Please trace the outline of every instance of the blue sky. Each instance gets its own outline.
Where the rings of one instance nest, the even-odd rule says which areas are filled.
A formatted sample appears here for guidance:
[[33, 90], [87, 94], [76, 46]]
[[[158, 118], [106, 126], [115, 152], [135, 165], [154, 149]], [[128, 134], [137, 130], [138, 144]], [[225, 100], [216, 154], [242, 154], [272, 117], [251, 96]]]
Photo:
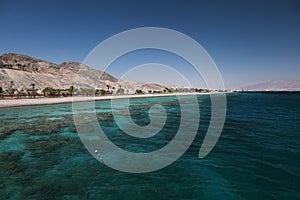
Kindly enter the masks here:
[[[300, 71], [300, 1], [281, 0], [243, 1], [224, 0], [214, 1], [203, 0], [187, 1], [161, 1], [157, 0], [149, 1], [74, 1], [68, 0], [54, 1], [32, 1], [0, 0], [0, 22], [1, 26], [0, 43], [0, 53], [13, 52], [20, 53], [47, 60], [56, 63], [60, 63], [64, 61], [75, 61], [82, 62], [91, 50], [102, 41], [115, 34], [129, 29], [149, 26], [170, 28], [181, 32], [191, 37], [197, 41], [206, 49], [217, 65], [223, 77], [226, 87], [236, 87], [242, 84], [267, 80], [285, 80], [298, 79]], [[110, 71], [113, 75], [120, 76], [122, 69], [115, 69]], [[128, 60], [124, 59], [124, 66], [128, 65]]]

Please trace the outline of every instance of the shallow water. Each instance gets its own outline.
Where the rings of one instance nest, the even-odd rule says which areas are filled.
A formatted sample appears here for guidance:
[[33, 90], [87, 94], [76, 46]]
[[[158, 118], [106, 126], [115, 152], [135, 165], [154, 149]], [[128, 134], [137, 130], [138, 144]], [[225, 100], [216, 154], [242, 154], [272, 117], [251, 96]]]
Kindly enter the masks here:
[[[72, 116], [72, 104], [67, 104], [0, 109], [0, 199], [296, 199], [300, 197], [300, 93], [280, 93], [276, 94], [254, 93], [243, 93], [241, 94], [228, 94], [228, 109], [225, 125], [221, 137], [212, 152], [203, 159], [198, 159], [198, 153], [209, 123], [210, 115], [210, 96], [202, 95], [198, 97], [201, 113], [201, 118], [198, 133], [193, 143], [181, 158], [169, 166], [158, 171], [142, 174], [132, 174], [116, 171], [99, 162], [90, 155], [81, 142], [75, 128]], [[108, 137], [121, 148], [134, 152], [150, 152], [167, 144], [174, 136], [178, 128], [179, 120], [176, 115], [179, 111], [178, 102], [172, 97], [148, 98], [131, 100], [131, 115], [136, 124], [145, 125], [150, 122], [147, 112], [149, 106], [158, 103], [163, 104], [168, 113], [167, 123], [161, 133], [149, 139], [139, 139], [127, 136], [120, 131], [114, 122], [111, 113], [109, 101], [96, 101], [97, 116]]]

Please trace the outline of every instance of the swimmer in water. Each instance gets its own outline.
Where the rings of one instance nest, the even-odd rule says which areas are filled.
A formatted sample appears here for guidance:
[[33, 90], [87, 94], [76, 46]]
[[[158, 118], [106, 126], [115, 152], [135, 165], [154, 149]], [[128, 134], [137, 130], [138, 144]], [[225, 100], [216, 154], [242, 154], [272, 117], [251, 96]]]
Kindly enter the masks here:
[[96, 148], [95, 152], [97, 156], [100, 161], [100, 162], [104, 163], [102, 156], [100, 154]]

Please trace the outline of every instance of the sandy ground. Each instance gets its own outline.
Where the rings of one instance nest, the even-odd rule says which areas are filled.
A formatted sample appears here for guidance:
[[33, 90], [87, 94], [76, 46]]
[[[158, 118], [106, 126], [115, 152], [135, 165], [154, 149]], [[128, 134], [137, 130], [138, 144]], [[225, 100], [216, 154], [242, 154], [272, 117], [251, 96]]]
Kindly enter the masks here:
[[154, 97], [167, 96], [182, 95], [209, 94], [207, 93], [173, 93], [171, 94], [151, 94], [131, 95], [110, 96], [90, 97], [71, 97], [51, 98], [46, 98], [26, 99], [6, 99], [0, 100], [0, 108], [15, 107], [23, 106], [38, 105], [56, 104], [65, 103], [75, 102], [92, 101], [105, 100], [112, 99], [133, 98]]

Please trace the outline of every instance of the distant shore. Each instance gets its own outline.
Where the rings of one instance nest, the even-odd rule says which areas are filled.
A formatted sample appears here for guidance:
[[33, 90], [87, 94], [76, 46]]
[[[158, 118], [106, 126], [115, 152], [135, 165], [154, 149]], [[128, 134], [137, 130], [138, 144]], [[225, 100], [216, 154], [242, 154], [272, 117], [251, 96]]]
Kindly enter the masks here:
[[45, 97], [32, 99], [6, 99], [0, 100], [0, 108], [17, 107], [27, 106], [42, 105], [60, 104], [65, 103], [77, 102], [94, 101], [107, 100], [114, 99], [135, 98], [139, 98], [160, 97], [166, 96], [185, 95], [201, 95], [214, 94], [212, 93], [169, 93], [167, 94], [146, 94], [124, 95], [113, 95], [107, 96], [87, 97], [83, 96], [67, 97], [49, 98]]

